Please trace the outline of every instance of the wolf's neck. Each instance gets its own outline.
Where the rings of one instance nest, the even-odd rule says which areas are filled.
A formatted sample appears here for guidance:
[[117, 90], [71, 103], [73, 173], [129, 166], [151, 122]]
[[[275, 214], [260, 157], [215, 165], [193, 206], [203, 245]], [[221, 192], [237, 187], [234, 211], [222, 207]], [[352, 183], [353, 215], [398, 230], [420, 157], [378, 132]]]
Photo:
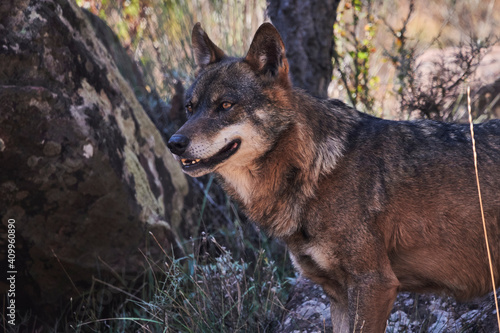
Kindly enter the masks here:
[[335, 103], [310, 99], [300, 102], [300, 107], [294, 110], [294, 118], [289, 127], [281, 133], [272, 149], [248, 167], [241, 167], [225, 168], [220, 173], [225, 190], [242, 205], [247, 215], [270, 234], [277, 237], [285, 237], [295, 232], [300, 228], [304, 207], [308, 201], [314, 198], [320, 178], [330, 173], [335, 167], [338, 161], [342, 157], [348, 133], [359, 116], [356, 111], [350, 110], [344, 106], [336, 108]]

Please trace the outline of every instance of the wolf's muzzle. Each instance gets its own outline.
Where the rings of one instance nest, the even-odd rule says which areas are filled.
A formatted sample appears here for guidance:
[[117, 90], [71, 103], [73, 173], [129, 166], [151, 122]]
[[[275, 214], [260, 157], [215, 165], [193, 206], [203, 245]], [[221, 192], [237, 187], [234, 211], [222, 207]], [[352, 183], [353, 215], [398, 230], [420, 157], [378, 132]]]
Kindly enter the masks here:
[[183, 135], [179, 134], [174, 134], [169, 140], [167, 144], [167, 146], [171, 151], [173, 153], [180, 156], [181, 155], [185, 152], [190, 142], [189, 138]]

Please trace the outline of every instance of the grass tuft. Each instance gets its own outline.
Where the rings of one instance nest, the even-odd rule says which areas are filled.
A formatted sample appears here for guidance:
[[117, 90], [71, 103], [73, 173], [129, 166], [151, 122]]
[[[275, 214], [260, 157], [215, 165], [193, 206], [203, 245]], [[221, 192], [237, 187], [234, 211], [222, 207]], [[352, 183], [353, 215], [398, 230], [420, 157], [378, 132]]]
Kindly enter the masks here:
[[175, 259], [166, 256], [164, 261], [159, 262], [145, 256], [147, 270], [140, 276], [134, 278], [123, 276], [110, 283], [102, 279], [94, 278], [90, 289], [77, 300], [71, 300], [66, 312], [55, 326], [55, 331], [76, 332], [245, 332], [272, 332], [278, 327], [284, 307], [283, 302], [287, 296], [287, 279], [281, 277], [279, 267], [268, 257], [268, 252], [263, 247], [258, 251], [256, 262], [246, 262], [242, 259], [238, 260], [212, 236], [203, 234], [201, 239], [192, 241], [194, 247], [206, 240], [218, 249], [215, 256], [206, 252]]

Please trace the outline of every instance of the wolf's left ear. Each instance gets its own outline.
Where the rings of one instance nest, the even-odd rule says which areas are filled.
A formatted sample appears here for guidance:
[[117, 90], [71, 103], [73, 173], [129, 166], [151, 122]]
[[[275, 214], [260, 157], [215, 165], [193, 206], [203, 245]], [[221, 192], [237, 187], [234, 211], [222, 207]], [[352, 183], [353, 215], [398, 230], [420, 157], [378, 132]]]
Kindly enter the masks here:
[[285, 46], [277, 29], [271, 23], [263, 23], [256, 32], [248, 52], [244, 60], [257, 72], [273, 77], [278, 78], [283, 82], [287, 84], [289, 83], [289, 68], [285, 53]]
[[226, 57], [225, 53], [218, 47], [213, 43], [205, 32], [202, 28], [200, 23], [198, 21], [193, 28], [192, 33], [192, 44], [194, 52], [195, 61], [200, 70], [208, 65], [214, 63], [218, 62]]

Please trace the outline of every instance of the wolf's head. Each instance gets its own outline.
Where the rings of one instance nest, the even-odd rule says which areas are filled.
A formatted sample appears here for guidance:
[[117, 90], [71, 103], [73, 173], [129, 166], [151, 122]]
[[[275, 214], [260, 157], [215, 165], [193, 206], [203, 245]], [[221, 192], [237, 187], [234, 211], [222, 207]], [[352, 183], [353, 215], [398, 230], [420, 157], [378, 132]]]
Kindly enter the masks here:
[[271, 148], [273, 140], [288, 126], [289, 120], [285, 112], [276, 112], [287, 102], [285, 96], [290, 93], [291, 89], [284, 44], [277, 30], [270, 23], [264, 23], [257, 31], [247, 54], [244, 58], [227, 57], [224, 52], [213, 43], [198, 23], [194, 27], [192, 33], [192, 41], [196, 63], [198, 67], [196, 80], [186, 93], [186, 111], [189, 119], [169, 140], [168, 147], [181, 163], [183, 171], [191, 176], [196, 177], [228, 167], [250, 167], [254, 161], [261, 157]]

